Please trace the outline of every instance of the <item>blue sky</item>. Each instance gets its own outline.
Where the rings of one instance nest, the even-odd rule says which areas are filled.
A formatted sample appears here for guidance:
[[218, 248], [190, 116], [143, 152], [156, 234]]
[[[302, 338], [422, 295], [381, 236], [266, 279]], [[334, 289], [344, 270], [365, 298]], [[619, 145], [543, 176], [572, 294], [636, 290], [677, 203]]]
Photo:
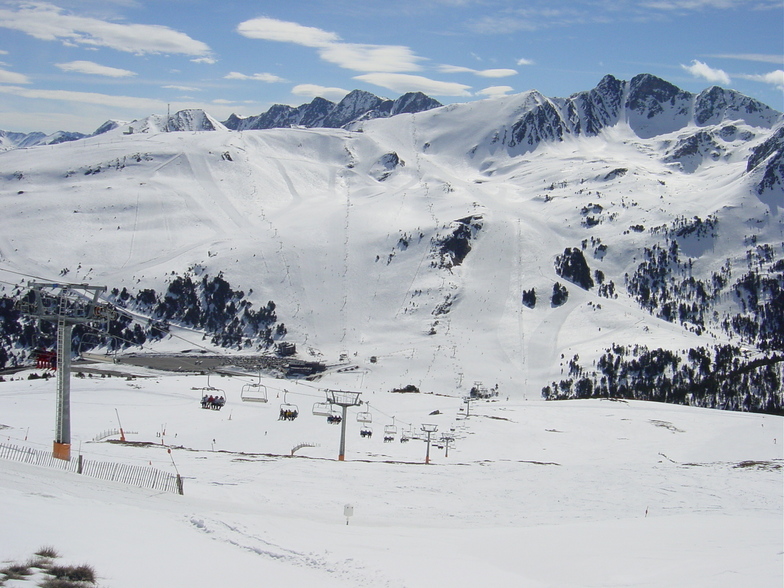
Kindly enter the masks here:
[[548, 96], [565, 96], [594, 87], [605, 73], [627, 80], [639, 73], [652, 73], [694, 93], [715, 84], [736, 89], [784, 111], [784, 5], [781, 0], [363, 0], [220, 0], [53, 0], [49, 2], [0, 0], [0, 129], [21, 132], [66, 130], [91, 132], [108, 119], [131, 120], [188, 107], [203, 108], [221, 121], [233, 112], [244, 116], [261, 113], [275, 103], [302, 105], [318, 95], [336, 101], [356, 87], [392, 99], [408, 91], [422, 91], [445, 103], [468, 101], [536, 89]]

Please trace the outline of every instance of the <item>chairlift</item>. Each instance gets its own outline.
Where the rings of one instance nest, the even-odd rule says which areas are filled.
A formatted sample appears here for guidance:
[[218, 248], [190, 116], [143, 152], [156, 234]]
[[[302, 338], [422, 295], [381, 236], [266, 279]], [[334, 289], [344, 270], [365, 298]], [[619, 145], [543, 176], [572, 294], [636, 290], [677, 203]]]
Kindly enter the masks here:
[[364, 423], [372, 423], [372, 415], [369, 411], [369, 401], [367, 404], [367, 408], [365, 411], [357, 413], [357, 422]]
[[313, 404], [312, 413], [315, 416], [323, 416], [328, 417], [332, 415], [334, 411], [333, 412], [332, 404], [328, 402], [317, 402]]
[[241, 399], [245, 401], [268, 403], [267, 387], [259, 383], [244, 384], [241, 390]]
[[327, 416], [327, 422], [330, 424], [341, 424], [342, 420], [342, 412], [336, 409], [333, 409], [330, 415]]
[[[200, 402], [203, 409], [220, 410], [225, 405], [226, 397], [224, 390], [209, 385], [201, 388], [194, 388], [194, 390], [199, 390], [201, 393], [201, 398]], [[213, 400], [209, 401], [211, 397]]]
[[363, 438], [371, 438], [373, 433], [373, 429], [372, 427], [368, 425], [363, 425], [360, 431], [360, 436]]
[[279, 420], [292, 421], [298, 417], [299, 413], [298, 407], [294, 404], [286, 403], [286, 396], [288, 391], [284, 389], [284, 402], [280, 406], [280, 413]]
[[394, 423], [395, 417], [392, 417], [392, 424], [384, 425], [384, 442], [391, 442], [395, 439], [397, 432], [397, 428]]

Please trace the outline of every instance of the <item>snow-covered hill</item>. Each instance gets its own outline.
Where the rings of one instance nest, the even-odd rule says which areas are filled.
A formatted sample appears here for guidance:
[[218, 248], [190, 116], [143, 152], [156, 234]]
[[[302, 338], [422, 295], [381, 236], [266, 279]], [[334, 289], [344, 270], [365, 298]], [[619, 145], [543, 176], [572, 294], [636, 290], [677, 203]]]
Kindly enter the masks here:
[[[177, 113], [178, 128], [194, 132], [164, 132], [165, 117], [133, 123], [133, 134], [117, 129], [76, 142], [2, 153], [0, 193], [5, 204], [0, 233], [0, 263], [9, 296], [24, 293], [22, 275], [106, 285], [112, 301], [159, 320], [207, 333], [211, 341], [246, 353], [282, 340], [296, 344], [299, 357], [332, 363], [341, 357], [359, 368], [350, 384], [380, 389], [410, 384], [439, 393], [463, 395], [476, 380], [515, 397], [563, 396], [630, 395], [651, 386], [671, 400], [775, 412], [781, 403], [784, 266], [782, 245], [781, 114], [735, 92], [713, 87], [695, 96], [648, 74], [626, 82], [607, 75], [594, 90], [554, 100], [533, 92], [354, 123], [350, 129], [307, 128], [230, 131], [204, 114]], [[157, 348], [177, 349], [189, 344], [145, 331], [120, 324], [114, 334]], [[11, 327], [2, 333], [7, 364], [24, 359], [22, 328]], [[7, 304], [6, 324], [20, 321]]]

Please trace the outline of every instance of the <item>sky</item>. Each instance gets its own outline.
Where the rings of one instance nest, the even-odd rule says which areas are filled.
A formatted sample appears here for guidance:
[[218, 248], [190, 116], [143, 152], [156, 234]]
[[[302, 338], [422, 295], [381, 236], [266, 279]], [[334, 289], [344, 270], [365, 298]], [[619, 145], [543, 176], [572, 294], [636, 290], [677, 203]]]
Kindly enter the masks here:
[[735, 89], [784, 111], [784, 5], [781, 0], [409, 0], [384, 1], [324, 0], [275, 1], [209, 0], [55, 0], [51, 2], [0, 0], [0, 130], [21, 132], [66, 130], [90, 133], [108, 119], [127, 121], [186, 108], [202, 108], [219, 120], [263, 113], [274, 103], [300, 105], [320, 96], [336, 102], [355, 88], [393, 99], [408, 91], [422, 91], [445, 104], [483, 99], [536, 89], [546, 95], [563, 97], [594, 87], [606, 73], [627, 80], [641, 72], [657, 75], [693, 93], [714, 85]]

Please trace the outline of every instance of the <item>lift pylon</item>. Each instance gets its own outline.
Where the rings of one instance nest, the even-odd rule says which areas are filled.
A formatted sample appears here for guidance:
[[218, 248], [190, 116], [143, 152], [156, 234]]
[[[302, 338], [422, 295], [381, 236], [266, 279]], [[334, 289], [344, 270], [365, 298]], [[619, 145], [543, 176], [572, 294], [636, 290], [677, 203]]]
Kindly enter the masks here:
[[98, 303], [98, 296], [106, 290], [106, 286], [91, 286], [87, 284], [65, 284], [32, 282], [27, 283], [30, 290], [27, 296], [18, 302], [17, 307], [21, 312], [37, 319], [57, 323], [57, 396], [55, 438], [53, 446], [53, 457], [70, 461], [70, 378], [72, 333], [74, 325], [104, 323], [117, 315], [111, 305]]

